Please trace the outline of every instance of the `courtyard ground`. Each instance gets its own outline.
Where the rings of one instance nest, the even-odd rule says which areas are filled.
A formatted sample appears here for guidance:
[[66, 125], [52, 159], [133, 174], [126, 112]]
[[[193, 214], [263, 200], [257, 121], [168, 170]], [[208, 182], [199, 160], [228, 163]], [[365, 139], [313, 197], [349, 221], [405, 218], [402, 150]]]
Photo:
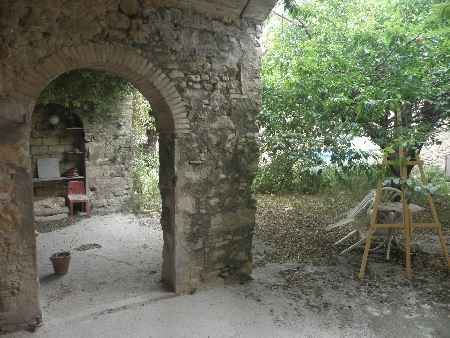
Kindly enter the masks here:
[[[367, 278], [361, 282], [356, 279], [362, 252], [356, 250], [345, 256], [339, 256], [332, 244], [342, 233], [325, 231], [326, 226], [332, 222], [353, 203], [352, 199], [337, 195], [315, 196], [275, 196], [265, 195], [258, 197], [257, 225], [255, 231], [253, 280], [245, 283], [224, 280], [222, 285], [199, 291], [191, 295], [177, 296], [164, 290], [159, 282], [162, 244], [162, 236], [157, 217], [140, 217], [118, 214], [81, 219], [71, 226], [63, 222], [41, 223], [39, 259], [41, 286], [41, 299], [45, 324], [34, 333], [24, 332], [7, 335], [14, 338], [29, 337], [438, 337], [450, 338], [450, 277], [442, 259], [433, 235], [428, 233], [418, 234], [413, 259], [414, 279], [408, 280], [402, 276], [402, 253], [394, 250], [391, 262], [385, 262], [381, 254], [370, 256]], [[48, 256], [57, 249], [74, 248], [70, 274], [57, 278], [52, 275]], [[60, 227], [57, 231], [44, 232]]]
[[[164, 291], [160, 282], [160, 271], [163, 241], [158, 217], [139, 218], [131, 214], [113, 214], [102, 216], [95, 216], [91, 218], [82, 218], [73, 225], [69, 225], [66, 219], [61, 222], [39, 222], [41, 232], [38, 237], [38, 255], [41, 301], [41, 307], [44, 313], [44, 320], [66, 318], [82, 312], [91, 312], [103, 309], [106, 305], [142, 296], [153, 298], [159, 298], [168, 293]], [[55, 276], [49, 258], [53, 253], [64, 250], [70, 250], [72, 254], [69, 273], [64, 276]], [[59, 225], [65, 226], [56, 231], [50, 231]]]

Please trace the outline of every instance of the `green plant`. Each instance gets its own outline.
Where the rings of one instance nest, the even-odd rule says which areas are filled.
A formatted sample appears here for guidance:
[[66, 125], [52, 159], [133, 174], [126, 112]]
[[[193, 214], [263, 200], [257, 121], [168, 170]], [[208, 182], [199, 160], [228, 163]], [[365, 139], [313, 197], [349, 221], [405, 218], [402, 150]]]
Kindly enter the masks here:
[[[450, 105], [449, 38], [449, 2], [440, 0], [333, 0], [299, 1], [288, 0], [287, 5], [287, 20], [274, 16], [269, 23], [266, 36], [267, 47], [262, 66], [263, 90], [263, 106], [259, 118], [262, 134], [262, 149], [272, 160], [274, 166], [282, 169], [280, 184], [294, 180], [294, 166], [300, 162], [305, 173], [310, 168], [324, 165], [323, 153], [331, 153], [331, 162], [341, 167], [356, 165], [369, 154], [362, 152], [355, 152], [350, 145], [354, 136], [365, 136], [382, 148], [403, 146], [419, 149], [427, 141], [433, 140], [433, 134], [449, 122]], [[396, 117], [402, 114], [400, 128]]]
[[39, 98], [39, 104], [47, 104], [51, 103], [63, 106], [70, 112], [81, 110], [86, 117], [90, 120], [100, 117], [103, 118], [109, 116], [117, 111], [116, 103], [122, 100], [127, 96], [137, 91], [130, 83], [122, 78], [103, 71], [84, 69], [79, 69], [62, 74], [50, 83], [41, 94]]
[[446, 199], [450, 200], [450, 186], [448, 180], [448, 178], [443, 171], [443, 170], [438, 167], [431, 166], [424, 169], [425, 176], [427, 180], [427, 184], [425, 185], [423, 184], [418, 170], [413, 172], [410, 178], [406, 182], [407, 188], [408, 186], [410, 192], [409, 196], [411, 199], [418, 200], [425, 203], [427, 197], [430, 193], [433, 197], [437, 197], [441, 199]]
[[156, 126], [154, 118], [151, 115], [151, 108], [149, 102], [137, 90], [133, 92], [133, 135], [132, 139], [133, 145], [133, 151], [132, 174], [133, 185], [132, 208], [134, 212], [146, 212], [150, 211], [159, 212], [161, 207], [161, 200], [159, 188], [159, 165], [158, 146], [156, 140]]
[[330, 164], [313, 168], [302, 168], [301, 162], [294, 165], [284, 165], [285, 162], [274, 161], [259, 167], [254, 183], [254, 191], [261, 193], [268, 193], [291, 192], [313, 194], [324, 192], [335, 192], [339, 190], [343, 190], [359, 196], [376, 186], [378, 174], [378, 169], [372, 165], [360, 163], [360, 166], [345, 166], [341, 167]]
[[159, 178], [158, 174], [159, 164], [157, 149], [149, 150], [142, 146], [135, 148], [132, 173], [133, 185], [133, 212], [146, 212], [150, 211], [159, 212], [161, 207], [161, 200], [159, 188]]

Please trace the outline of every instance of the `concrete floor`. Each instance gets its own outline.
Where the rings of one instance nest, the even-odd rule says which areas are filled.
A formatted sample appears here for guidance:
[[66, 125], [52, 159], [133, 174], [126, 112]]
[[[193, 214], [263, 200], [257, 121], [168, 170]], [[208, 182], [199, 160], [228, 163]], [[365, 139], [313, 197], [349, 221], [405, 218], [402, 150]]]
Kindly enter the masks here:
[[[344, 309], [321, 312], [310, 308], [311, 302], [317, 301], [320, 296], [316, 295], [302, 299], [294, 299], [282, 289], [286, 283], [279, 277], [280, 265], [267, 265], [266, 267], [257, 269], [254, 275], [255, 280], [245, 285], [227, 285], [200, 291], [192, 295], [180, 296], [164, 296], [159, 299], [150, 299], [143, 296], [112, 305], [102, 311], [79, 313], [78, 315], [59, 319], [48, 318], [46, 323], [34, 333], [24, 332], [9, 335], [8, 338], [80, 338], [84, 337], [107, 338], [131, 337], [136, 338], [204, 338], [208, 337], [227, 338], [282, 338], [305, 337], [309, 338], [368, 337], [415, 338], [449, 337], [445, 331], [437, 334], [433, 326], [433, 320], [424, 323], [424, 318], [418, 317], [407, 318], [399, 313], [377, 313], [378, 304], [361, 306], [356, 299], [348, 301]], [[340, 293], [329, 289], [326, 299], [329, 303], [344, 296]], [[293, 292], [298, 295], [299, 290]]]
[[[33, 334], [25, 332], [10, 336], [15, 338], [30, 337], [60, 338], [85, 337], [107, 338], [120, 337], [146, 338], [153, 337], [158, 338], [235, 337], [258, 338], [277, 337], [376, 337], [363, 329], [340, 329], [336, 327], [328, 327], [313, 318], [304, 318], [299, 320], [290, 314], [280, 311], [279, 304], [267, 305], [245, 297], [233, 288], [219, 288], [212, 290], [206, 290], [194, 295], [161, 300], [153, 303], [137, 304], [121, 311], [76, 318], [60, 322], [50, 322]], [[274, 322], [274, 314], [278, 319]], [[280, 302], [273, 298], [273, 302]]]
[[[352, 277], [359, 263], [360, 256], [339, 258], [324, 267], [309, 263], [285, 264], [261, 264], [253, 273], [254, 280], [242, 285], [225, 283], [220, 286], [200, 291], [192, 295], [178, 296], [164, 291], [159, 283], [162, 245], [162, 235], [157, 218], [139, 219], [132, 215], [95, 216], [58, 231], [39, 235], [39, 258], [41, 285], [41, 299], [45, 324], [35, 332], [20, 332], [4, 336], [10, 338], [40, 337], [44, 338], [97, 337], [159, 337], [163, 338], [192, 337], [275, 337], [393, 337], [397, 338], [450, 337], [450, 282], [443, 271], [436, 276], [421, 273], [416, 282], [411, 283], [401, 278], [401, 264], [371, 262], [371, 278], [362, 283]], [[54, 277], [48, 257], [57, 250], [80, 247], [87, 244], [84, 251], [73, 250], [70, 274], [60, 277]], [[265, 244], [255, 240], [255, 261], [264, 260]], [[99, 244], [101, 248], [93, 248], [92, 244]], [[374, 272], [384, 277], [375, 277]]]
[[[66, 318], [80, 313], [93, 312], [125, 299], [130, 299], [144, 295], [148, 298], [158, 298], [165, 293], [160, 283], [160, 269], [162, 258], [162, 234], [158, 218], [139, 219], [132, 215], [113, 214], [105, 216], [95, 216], [83, 219], [68, 227], [53, 232], [41, 233], [38, 237], [38, 256], [39, 274], [41, 289], [41, 307], [43, 311], [44, 320]], [[53, 275], [53, 268], [49, 258], [53, 252], [70, 249], [72, 253], [69, 274], [62, 276]]]

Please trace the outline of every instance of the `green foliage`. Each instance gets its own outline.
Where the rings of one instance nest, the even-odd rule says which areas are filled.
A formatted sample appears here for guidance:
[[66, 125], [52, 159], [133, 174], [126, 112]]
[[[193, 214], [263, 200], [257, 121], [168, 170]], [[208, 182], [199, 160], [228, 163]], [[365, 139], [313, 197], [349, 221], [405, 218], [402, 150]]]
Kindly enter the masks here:
[[152, 110], [149, 102], [145, 98], [137, 89], [132, 92], [133, 98], [133, 110], [132, 121], [133, 133], [132, 137], [133, 145], [138, 146], [147, 143], [149, 131], [156, 133], [156, 126], [155, 119], [151, 115]]
[[133, 153], [132, 172], [133, 188], [132, 207], [135, 212], [149, 212], [147, 211], [159, 212], [161, 207], [161, 200], [159, 186], [159, 160], [158, 149], [155, 140], [150, 140], [149, 137], [156, 134], [156, 127], [155, 120], [151, 115], [151, 108], [149, 102], [137, 90], [133, 92], [133, 117], [132, 121], [133, 127], [133, 135], [132, 139], [133, 145]]
[[161, 200], [159, 188], [159, 178], [158, 174], [159, 166], [159, 159], [157, 149], [147, 149], [144, 145], [135, 146], [132, 174], [133, 184], [133, 210], [136, 212], [146, 212], [150, 211], [159, 212], [161, 207]]
[[409, 188], [410, 193], [409, 197], [413, 200], [418, 200], [425, 204], [429, 192], [434, 198], [445, 198], [450, 201], [450, 185], [449, 178], [445, 174], [439, 167], [435, 167], [431, 166], [424, 170], [426, 178], [428, 183], [425, 186], [422, 182], [419, 173], [416, 172], [408, 179], [407, 184]]
[[281, 161], [260, 167], [254, 182], [254, 188], [256, 192], [265, 193], [293, 192], [307, 194], [315, 194], [326, 191], [333, 192], [340, 190], [351, 192], [358, 196], [363, 194], [376, 186], [378, 172], [376, 167], [367, 165], [352, 166], [343, 168], [333, 165], [303, 170], [300, 166], [296, 166], [286, 169]]
[[289, 17], [289, 21], [274, 16], [269, 23], [270, 30], [267, 34], [268, 48], [263, 59], [262, 75], [264, 87], [263, 94], [263, 109], [259, 116], [262, 133], [263, 152], [272, 159], [273, 171], [281, 169], [281, 182], [289, 182], [289, 175], [295, 172], [294, 168], [301, 165], [303, 172], [324, 163], [323, 153], [331, 153], [331, 162], [341, 167], [357, 166], [369, 154], [351, 149], [350, 142], [354, 136], [366, 136], [382, 148], [390, 146], [396, 148], [399, 144], [411, 148], [419, 148], [433, 136], [433, 132], [446, 125], [450, 115], [449, 86], [450, 82], [449, 5], [449, 1], [431, 0], [318, 0], [305, 2], [286, 1]]
[[116, 103], [137, 90], [127, 81], [121, 78], [102, 71], [83, 69], [79, 69], [61, 75], [50, 83], [42, 93], [39, 99], [39, 104], [45, 104], [52, 103], [61, 105], [65, 107], [70, 111], [82, 110], [85, 114], [91, 112], [90, 118], [110, 116], [116, 111]]

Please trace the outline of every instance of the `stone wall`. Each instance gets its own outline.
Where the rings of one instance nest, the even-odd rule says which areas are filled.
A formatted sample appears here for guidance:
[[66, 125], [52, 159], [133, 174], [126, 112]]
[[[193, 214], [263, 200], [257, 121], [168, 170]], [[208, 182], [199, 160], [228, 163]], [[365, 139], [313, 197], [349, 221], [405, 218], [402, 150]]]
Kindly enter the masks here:
[[[72, 167], [77, 167], [80, 175], [84, 176], [84, 165], [82, 166], [84, 146], [82, 133], [66, 129], [72, 126], [63, 118], [64, 114], [61, 115], [62, 107], [51, 105], [48, 106], [38, 105], [35, 109], [32, 116], [32, 123], [30, 143], [31, 168], [33, 179], [33, 191], [36, 216], [41, 216], [41, 210], [38, 206], [45, 202], [41, 200], [53, 197], [64, 197], [66, 193], [66, 189], [63, 181], [51, 181], [45, 180], [39, 181], [38, 166], [38, 160], [44, 158], [57, 158], [59, 161], [59, 172], [61, 176], [67, 170]], [[58, 124], [54, 126], [49, 122], [50, 116], [57, 116], [60, 120]], [[58, 204], [54, 209], [55, 214], [68, 212]], [[51, 208], [46, 207], [44, 213], [48, 214]], [[75, 153], [76, 149], [80, 154]]]
[[[438, 138], [439, 142], [430, 146], [427, 146], [422, 149], [420, 156], [424, 160], [426, 166], [434, 166], [444, 170], [446, 169], [446, 162], [445, 164], [447, 158], [450, 158], [450, 131], [439, 133]], [[448, 168], [448, 175], [450, 178], [450, 168]]]
[[150, 102], [155, 113], [160, 137], [160, 177], [163, 209], [161, 221], [164, 233], [163, 277], [169, 288], [181, 293], [190, 291], [223, 276], [234, 274], [250, 274], [252, 266], [251, 243], [255, 219], [255, 202], [251, 189], [258, 157], [256, 116], [260, 103], [259, 56], [259, 38], [262, 16], [255, 21], [250, 14], [260, 3], [270, 9], [276, 1], [258, 0], [247, 7], [244, 2], [242, 14], [226, 20], [197, 13], [192, 10], [160, 7], [163, 2], [127, 0], [99, 0], [91, 1], [47, 0], [36, 2], [26, 0], [0, 1], [0, 170], [2, 177], [0, 188], [0, 327], [10, 324], [34, 323], [39, 313], [31, 200], [23, 194], [7, 194], [8, 189], [31, 190], [31, 173], [28, 152], [28, 139], [32, 110], [39, 94], [54, 77], [69, 70], [80, 68], [92, 68], [110, 71], [132, 82]]
[[92, 118], [88, 118], [81, 113], [80, 115], [83, 120], [83, 125], [85, 126], [86, 170], [87, 189], [89, 197], [92, 202], [93, 212], [99, 212], [101, 213], [124, 210], [128, 209], [132, 192], [131, 171], [131, 167], [133, 158], [131, 138], [132, 138], [132, 101], [130, 97], [118, 103], [115, 110], [110, 116], [98, 115]]
[[[50, 157], [60, 159], [60, 174], [73, 167], [77, 168], [80, 176], [85, 176], [87, 190], [94, 212], [105, 213], [129, 209], [132, 185], [131, 176], [132, 154], [131, 140], [132, 136], [132, 96], [117, 102], [115, 109], [107, 114], [99, 112], [77, 110], [77, 118], [81, 120], [82, 129], [73, 128], [71, 121], [66, 121], [65, 116], [71, 116], [70, 112], [65, 112], [63, 107], [55, 105], [37, 106], [32, 115], [32, 128], [30, 142], [31, 166], [33, 177], [37, 177], [37, 159]], [[54, 196], [65, 196], [66, 188], [64, 182], [34, 182], [34, 193], [35, 201]], [[53, 114], [61, 118], [58, 125], [53, 127], [49, 124], [48, 120]]]
[[[51, 126], [48, 120], [55, 112], [50, 108], [42, 106], [37, 106], [32, 116], [32, 125], [30, 143], [31, 168], [33, 173], [33, 177], [38, 178], [38, 170], [37, 165], [38, 159], [46, 158], [50, 157], [59, 159], [60, 165], [60, 173], [64, 172], [71, 167], [76, 166], [80, 169], [78, 162], [80, 163], [79, 156], [70, 157], [79, 146], [75, 145], [77, 141], [82, 142], [82, 136], [67, 129], [69, 126], [61, 120], [58, 125], [54, 127]], [[82, 148], [77, 150], [81, 152]]]

